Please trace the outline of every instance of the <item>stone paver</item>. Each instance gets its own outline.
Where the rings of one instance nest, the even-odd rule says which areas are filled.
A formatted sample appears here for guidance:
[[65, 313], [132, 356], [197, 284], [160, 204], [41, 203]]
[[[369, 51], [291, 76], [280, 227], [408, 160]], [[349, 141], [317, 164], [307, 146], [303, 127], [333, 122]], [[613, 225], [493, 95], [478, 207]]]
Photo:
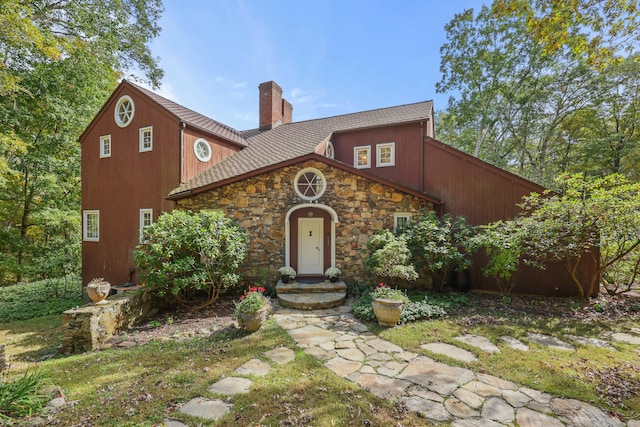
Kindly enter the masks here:
[[274, 362], [281, 365], [285, 364], [295, 359], [295, 352], [287, 347], [281, 347], [268, 351], [264, 355]]
[[565, 335], [565, 337], [581, 345], [586, 346], [591, 346], [600, 348], [604, 348], [612, 350], [616, 349], [607, 341], [599, 339], [588, 337], [583, 337], [572, 335]]
[[[400, 402], [429, 421], [450, 423], [451, 427], [500, 427], [517, 425], [521, 427], [599, 426], [610, 427], [640, 427], [634, 420], [624, 424], [588, 403], [567, 399], [563, 399], [489, 375], [435, 361], [427, 356], [405, 351], [400, 347], [369, 332], [366, 326], [351, 315], [349, 305], [313, 312], [282, 309], [274, 313], [274, 318], [293, 338], [306, 353], [324, 361], [325, 366], [337, 375], [359, 385], [377, 396]], [[468, 353], [463, 361], [467, 363], [477, 360], [474, 354], [456, 346], [442, 343], [432, 343], [421, 346], [424, 350], [447, 355]], [[572, 345], [553, 336], [529, 333], [526, 340], [550, 347], [565, 350], [576, 350]], [[501, 349], [482, 336], [466, 334], [458, 337], [462, 341], [492, 355]], [[581, 337], [566, 336], [577, 344], [607, 347], [607, 341]], [[499, 339], [516, 350], [529, 351], [528, 345], [513, 337], [503, 336]], [[640, 341], [640, 336], [618, 333], [606, 337], [612, 340]]]
[[640, 336], [630, 334], [626, 333], [617, 333], [612, 333], [604, 336], [613, 341], [621, 343], [637, 345], [640, 345]]
[[511, 336], [505, 335], [506, 336], [501, 336], [500, 339], [512, 348], [523, 351], [529, 351], [529, 346], [524, 343], [516, 338]]
[[459, 336], [453, 338], [459, 341], [467, 344], [477, 348], [483, 351], [491, 354], [500, 352], [500, 349], [488, 339], [482, 336], [470, 334]]
[[459, 361], [468, 362], [473, 362], [477, 360], [477, 357], [472, 353], [464, 349], [445, 343], [428, 343], [420, 346], [421, 348], [434, 353], [444, 355]]
[[232, 395], [248, 393], [250, 388], [253, 383], [251, 380], [245, 378], [235, 377], [227, 377], [220, 380], [209, 387], [208, 391], [215, 394]]
[[233, 372], [240, 375], [245, 375], [264, 376], [268, 374], [271, 368], [268, 364], [258, 359], [251, 359]]
[[180, 409], [180, 412], [191, 416], [198, 417], [210, 420], [217, 420], [231, 411], [233, 405], [220, 400], [213, 400], [197, 397], [184, 404]]
[[526, 336], [527, 339], [532, 342], [544, 346], [560, 350], [571, 351], [575, 351], [575, 347], [572, 345], [556, 337], [548, 335], [537, 333], [528, 333]]

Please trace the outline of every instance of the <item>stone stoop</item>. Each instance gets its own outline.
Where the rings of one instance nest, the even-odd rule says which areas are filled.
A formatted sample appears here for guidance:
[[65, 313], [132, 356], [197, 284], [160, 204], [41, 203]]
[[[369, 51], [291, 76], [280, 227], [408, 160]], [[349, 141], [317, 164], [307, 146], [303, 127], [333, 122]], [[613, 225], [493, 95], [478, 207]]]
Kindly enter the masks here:
[[278, 300], [281, 305], [286, 307], [305, 310], [315, 310], [333, 308], [342, 305], [346, 299], [346, 285], [342, 280], [334, 283], [328, 281], [309, 284], [295, 282], [286, 284], [279, 282], [276, 287], [276, 291]]

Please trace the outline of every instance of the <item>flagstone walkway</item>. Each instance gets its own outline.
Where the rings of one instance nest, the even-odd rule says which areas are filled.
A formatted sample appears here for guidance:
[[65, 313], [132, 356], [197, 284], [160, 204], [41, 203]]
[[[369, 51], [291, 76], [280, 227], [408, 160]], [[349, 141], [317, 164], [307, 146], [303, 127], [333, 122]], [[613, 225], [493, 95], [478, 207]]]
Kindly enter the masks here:
[[[356, 383], [373, 394], [383, 398], [400, 401], [426, 419], [436, 422], [449, 422], [452, 427], [493, 427], [517, 425], [521, 427], [640, 427], [640, 421], [623, 422], [606, 414], [590, 404], [573, 399], [560, 398], [489, 375], [458, 367], [453, 367], [425, 356], [406, 351], [394, 344], [380, 338], [368, 330], [367, 326], [352, 316], [348, 304], [333, 309], [306, 311], [281, 308], [272, 315], [305, 352], [323, 361], [325, 366], [339, 376]], [[270, 364], [258, 359], [253, 359], [237, 369], [232, 376], [222, 379], [209, 388], [209, 392], [230, 396], [248, 391], [253, 382], [242, 375], [264, 376], [271, 370]], [[227, 401], [199, 397], [188, 402], [180, 409], [184, 413], [209, 419], [217, 419], [232, 410], [232, 404]], [[463, 360], [473, 360], [473, 353], [449, 344], [427, 344], [423, 348]], [[484, 337], [465, 334], [457, 339], [486, 352], [500, 352], [499, 348]], [[287, 363], [295, 358], [293, 350], [281, 346], [263, 355], [273, 363]], [[571, 351], [572, 345], [552, 336], [530, 334], [529, 341]], [[529, 350], [526, 344], [512, 337], [500, 337], [504, 342], [523, 351]], [[581, 337], [571, 337], [576, 343], [614, 348], [605, 340], [581, 341]], [[178, 421], [165, 420], [166, 427], [181, 427], [186, 426]], [[630, 335], [625, 342], [636, 340], [635, 335]]]

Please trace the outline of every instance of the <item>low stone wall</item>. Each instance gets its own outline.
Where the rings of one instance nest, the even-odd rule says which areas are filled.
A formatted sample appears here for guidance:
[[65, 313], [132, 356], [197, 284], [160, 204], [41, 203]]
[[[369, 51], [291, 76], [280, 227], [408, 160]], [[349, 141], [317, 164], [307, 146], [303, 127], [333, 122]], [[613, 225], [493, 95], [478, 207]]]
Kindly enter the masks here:
[[97, 305], [93, 304], [83, 306], [76, 309], [68, 310], [63, 313], [64, 337], [59, 352], [65, 354], [80, 353], [97, 349], [112, 337], [115, 333], [131, 327], [136, 323], [157, 313], [161, 306], [160, 302], [155, 298], [153, 293], [143, 290], [126, 293], [109, 297], [106, 303]]

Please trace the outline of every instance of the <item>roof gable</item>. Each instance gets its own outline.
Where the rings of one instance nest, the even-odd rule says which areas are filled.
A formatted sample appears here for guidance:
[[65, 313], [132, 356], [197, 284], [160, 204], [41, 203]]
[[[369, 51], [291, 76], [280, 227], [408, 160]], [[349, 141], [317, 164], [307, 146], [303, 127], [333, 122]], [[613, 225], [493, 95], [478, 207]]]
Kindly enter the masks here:
[[270, 130], [260, 131], [256, 129], [242, 132], [249, 146], [210, 168], [172, 191], [171, 195], [185, 192], [243, 175], [253, 171], [316, 152], [318, 146], [326, 141], [333, 133], [345, 131], [395, 125], [422, 121], [431, 120], [433, 109], [431, 101], [422, 102], [343, 115], [292, 123], [279, 126]]
[[222, 139], [238, 146], [245, 147], [248, 145], [242, 133], [228, 126], [216, 121], [167, 99], [147, 89], [132, 83], [124, 79], [105, 103], [98, 113], [80, 136], [78, 140], [82, 140], [98, 120], [100, 120], [114, 99], [118, 98], [124, 89], [128, 88], [136, 92], [151, 101], [169, 115], [191, 127], [205, 133]]

